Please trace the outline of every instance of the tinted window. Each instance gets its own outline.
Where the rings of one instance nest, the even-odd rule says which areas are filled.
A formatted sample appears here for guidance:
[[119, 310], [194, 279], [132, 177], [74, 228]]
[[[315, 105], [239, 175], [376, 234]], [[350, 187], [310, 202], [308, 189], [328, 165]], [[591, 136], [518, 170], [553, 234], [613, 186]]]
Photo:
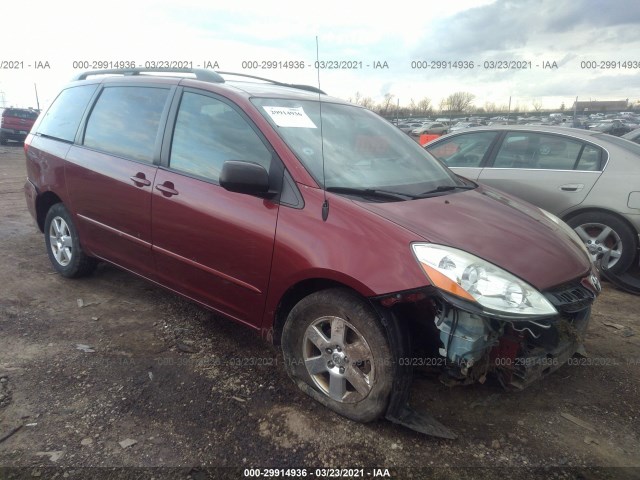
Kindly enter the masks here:
[[524, 132], [511, 132], [506, 135], [494, 161], [494, 167], [501, 168], [520, 168], [541, 169], [574, 170], [583, 146], [582, 142], [561, 136]]
[[208, 96], [185, 92], [182, 98], [175, 127], [170, 157], [170, 168], [217, 181], [224, 162], [228, 160], [241, 160], [257, 163], [268, 169], [271, 161], [271, 153], [248, 123], [231, 107], [225, 103]]
[[484, 156], [491, 145], [497, 134], [496, 132], [478, 132], [468, 134], [460, 135], [432, 146], [428, 145], [426, 147], [427, 151], [446, 164], [450, 167], [479, 167]]
[[73, 142], [79, 125], [85, 110], [98, 85], [94, 84], [68, 88], [62, 91], [54, 101], [42, 118], [37, 129], [38, 133], [70, 142]]
[[153, 162], [153, 155], [161, 117], [169, 93], [169, 89], [146, 87], [108, 87], [103, 90], [92, 111], [88, 121], [84, 139], [85, 146], [117, 155], [148, 162]]

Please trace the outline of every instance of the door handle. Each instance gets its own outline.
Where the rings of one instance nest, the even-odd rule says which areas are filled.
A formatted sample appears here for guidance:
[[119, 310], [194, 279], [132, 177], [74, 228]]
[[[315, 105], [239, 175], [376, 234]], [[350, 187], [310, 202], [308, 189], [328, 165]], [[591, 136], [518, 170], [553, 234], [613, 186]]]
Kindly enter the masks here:
[[147, 186], [151, 185], [151, 182], [147, 179], [146, 179], [144, 174], [142, 172], [138, 172], [135, 176], [131, 176], [130, 178], [136, 186]]
[[568, 184], [560, 186], [560, 190], [570, 192], [574, 192], [582, 190], [584, 188], [584, 184]]
[[165, 196], [169, 197], [174, 195], [178, 195], [178, 191], [174, 189], [174, 184], [171, 182], [165, 182], [162, 184], [158, 184], [155, 188], [162, 192]]

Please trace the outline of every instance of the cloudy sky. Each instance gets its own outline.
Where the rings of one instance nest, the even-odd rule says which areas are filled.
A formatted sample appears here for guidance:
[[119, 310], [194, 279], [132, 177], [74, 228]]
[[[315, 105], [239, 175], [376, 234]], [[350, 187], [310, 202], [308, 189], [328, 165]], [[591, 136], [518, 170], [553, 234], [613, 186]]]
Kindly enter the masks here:
[[[217, 62], [219, 69], [267, 77], [287, 82], [317, 85], [316, 56], [316, 35], [319, 40], [319, 59], [326, 64], [320, 72], [321, 89], [344, 99], [357, 94], [379, 101], [389, 92], [404, 106], [428, 96], [436, 107], [441, 99], [454, 92], [465, 91], [475, 95], [475, 105], [483, 107], [487, 101], [504, 106], [512, 96], [512, 106], [530, 110], [532, 102], [541, 102], [545, 108], [557, 108], [563, 102], [569, 107], [577, 95], [580, 100], [640, 100], [640, 2], [633, 0], [476, 0], [401, 2], [386, 2], [383, 8], [370, 1], [259, 1], [171, 0], [157, 1], [113, 0], [96, 4], [84, 0], [34, 0], [30, 2], [4, 2], [0, 24], [0, 105], [35, 106], [34, 83], [38, 90], [41, 105], [46, 104], [71, 77], [84, 69], [82, 63], [128, 61], [143, 67], [147, 62], [177, 61], [190, 62], [194, 67]], [[283, 68], [282, 62], [297, 62], [297, 68]], [[497, 68], [505, 65], [527, 67], [523, 69]], [[355, 69], [327, 68], [348, 65]], [[454, 62], [467, 68], [452, 68]], [[558, 68], [542, 68], [555, 63]], [[22, 68], [6, 69], [17, 64]]]

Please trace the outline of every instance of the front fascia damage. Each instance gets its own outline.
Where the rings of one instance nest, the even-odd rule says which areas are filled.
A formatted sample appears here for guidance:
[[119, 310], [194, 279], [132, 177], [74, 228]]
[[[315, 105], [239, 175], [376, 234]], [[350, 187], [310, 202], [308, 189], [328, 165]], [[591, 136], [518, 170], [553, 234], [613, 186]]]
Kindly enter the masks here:
[[[408, 339], [391, 341], [395, 349], [400, 348], [400, 358], [409, 356], [414, 360], [398, 366], [398, 373], [403, 379], [392, 395], [387, 417], [391, 420], [427, 434], [451, 438], [456, 436], [428, 415], [414, 412], [406, 404], [409, 395], [411, 366], [438, 368], [441, 373], [440, 378], [446, 385], [461, 385], [484, 381], [493, 374], [505, 389], [522, 389], [558, 368], [576, 353], [584, 354], [583, 342], [590, 315], [591, 305], [601, 289], [596, 275], [591, 275], [542, 292], [558, 311], [556, 316], [541, 318], [521, 318], [498, 315], [484, 311], [477, 305], [431, 287], [420, 290], [398, 293], [372, 299], [381, 313], [394, 319], [383, 321], [386, 327], [395, 331], [394, 336], [402, 335]], [[424, 417], [420, 423], [411, 413]], [[397, 325], [388, 325], [391, 321]]]

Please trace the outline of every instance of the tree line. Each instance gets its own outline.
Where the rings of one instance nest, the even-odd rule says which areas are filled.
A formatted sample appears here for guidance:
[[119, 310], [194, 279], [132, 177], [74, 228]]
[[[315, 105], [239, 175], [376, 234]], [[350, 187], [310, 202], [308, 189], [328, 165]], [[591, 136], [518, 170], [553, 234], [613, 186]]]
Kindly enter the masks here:
[[[395, 95], [388, 92], [378, 104], [372, 98], [356, 92], [355, 96], [346, 99], [350, 102], [360, 105], [373, 111], [384, 117], [424, 117], [436, 114], [445, 116], [467, 114], [504, 113], [541, 113], [543, 109], [542, 103], [539, 99], [535, 99], [529, 104], [522, 104], [516, 100], [510, 107], [508, 103], [498, 104], [494, 102], [486, 102], [481, 106], [474, 105], [475, 95], [469, 92], [458, 91], [443, 99], [436, 107], [430, 98], [425, 97], [417, 101], [411, 97], [409, 105], [399, 105]], [[560, 112], [567, 110], [564, 102], [558, 108]], [[640, 102], [636, 102], [639, 107]]]

